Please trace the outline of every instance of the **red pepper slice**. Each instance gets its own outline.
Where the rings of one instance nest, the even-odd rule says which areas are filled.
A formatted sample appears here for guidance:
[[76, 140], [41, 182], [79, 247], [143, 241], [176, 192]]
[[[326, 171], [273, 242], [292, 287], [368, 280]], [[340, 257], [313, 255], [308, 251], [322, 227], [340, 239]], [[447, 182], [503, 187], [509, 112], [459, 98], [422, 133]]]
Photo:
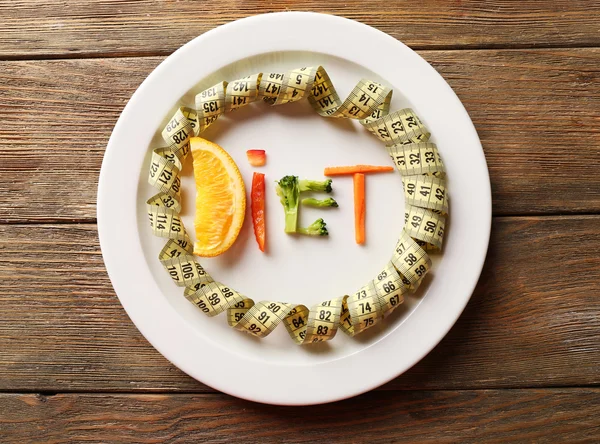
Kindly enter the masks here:
[[250, 165], [255, 166], [264, 166], [266, 163], [266, 154], [265, 150], [248, 150], [247, 153], [247, 157], [250, 164]]
[[251, 192], [251, 211], [255, 237], [260, 250], [263, 252], [265, 251], [266, 229], [265, 218], [265, 175], [254, 171]]

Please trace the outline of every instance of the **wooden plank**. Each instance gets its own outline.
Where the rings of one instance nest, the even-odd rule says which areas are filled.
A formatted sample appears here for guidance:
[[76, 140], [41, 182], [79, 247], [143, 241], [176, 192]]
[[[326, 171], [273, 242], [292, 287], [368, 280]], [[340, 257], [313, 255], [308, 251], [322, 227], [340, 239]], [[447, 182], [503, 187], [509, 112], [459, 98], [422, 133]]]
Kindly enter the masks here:
[[411, 391], [399, 393], [375, 392], [337, 403], [310, 407], [280, 407], [257, 404], [220, 394], [202, 395], [141, 395], [61, 394], [49, 397], [32, 394], [0, 394], [0, 408], [3, 413], [0, 428], [5, 441], [13, 443], [48, 442], [133, 442], [145, 443], [168, 442], [231, 442], [234, 436], [236, 442], [325, 442], [332, 443], [363, 442], [434, 442], [439, 443], [472, 442], [500, 443], [511, 442], [591, 442], [600, 440], [600, 389], [575, 388], [561, 389], [458, 391]]
[[600, 6], [593, 0], [539, 2], [534, 0], [524, 0], [517, 3], [507, 0], [444, 2], [437, 0], [425, 0], [418, 2], [404, 2], [395, 6], [384, 0], [361, 1], [351, 0], [343, 2], [310, 0], [295, 1], [292, 6], [256, 0], [237, 0], [190, 2], [165, 2], [153, 0], [129, 2], [72, 0], [66, 3], [60, 0], [50, 0], [41, 4], [34, 0], [0, 0], [0, 58], [41, 56], [164, 54], [171, 52], [193, 38], [219, 25], [254, 14], [293, 10], [321, 12], [340, 15], [369, 24], [412, 46], [420, 48], [566, 46], [585, 46], [596, 45], [600, 42], [599, 25]]
[[470, 52], [468, 58], [456, 57], [454, 52], [421, 53], [448, 81], [460, 98], [471, 116], [483, 145], [492, 183], [493, 209], [495, 214], [532, 214], [600, 211], [600, 175], [597, 171], [600, 159], [600, 49], [593, 50], [503, 51]]
[[[387, 385], [385, 389], [443, 389], [589, 385], [600, 384], [600, 341], [600, 216], [495, 218], [490, 249], [482, 277], [470, 303], [454, 328], [432, 353], [407, 373]], [[103, 266], [94, 225], [0, 225], [0, 351], [0, 390], [26, 391], [206, 391], [210, 389], [184, 375], [150, 346], [132, 324], [117, 300]]]
[[[600, 176], [596, 170], [600, 160], [600, 87], [598, 62], [600, 49], [574, 50], [462, 51], [427, 51], [421, 52], [448, 80], [465, 104], [478, 130], [484, 146], [492, 179], [495, 214], [535, 214], [569, 212], [600, 212]], [[94, 221], [97, 179], [106, 143], [121, 110], [137, 86], [162, 59], [158, 58], [9, 62], [0, 63], [0, 165], [0, 222]]]

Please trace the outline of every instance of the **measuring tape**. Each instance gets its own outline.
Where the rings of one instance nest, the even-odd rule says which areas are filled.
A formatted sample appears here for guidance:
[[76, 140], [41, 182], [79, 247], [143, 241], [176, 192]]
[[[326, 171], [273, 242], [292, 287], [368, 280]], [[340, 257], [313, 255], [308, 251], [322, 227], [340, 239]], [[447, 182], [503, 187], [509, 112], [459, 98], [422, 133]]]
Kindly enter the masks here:
[[[180, 107], [161, 133], [168, 146], [153, 150], [148, 182], [160, 191], [147, 201], [148, 214], [154, 235], [169, 239], [158, 256], [160, 261], [175, 283], [184, 288], [184, 296], [207, 315], [212, 317], [225, 311], [229, 326], [263, 339], [282, 323], [297, 345], [331, 340], [339, 330], [353, 336], [377, 324], [403, 302], [405, 294], [416, 290], [431, 267], [431, 260], [427, 251], [441, 251], [448, 208], [448, 195], [445, 183], [445, 168], [435, 144], [428, 142], [431, 134], [411, 109], [403, 109], [389, 114], [392, 90], [377, 82], [362, 79], [344, 101], [340, 99], [326, 71], [321, 66], [295, 69], [285, 73], [260, 73], [229, 82], [220, 82], [195, 96], [196, 109]], [[325, 117], [357, 119], [369, 131], [383, 142], [402, 177], [406, 205], [405, 224], [392, 257], [378, 275], [353, 294], [324, 301], [309, 308], [305, 305], [270, 301], [256, 302], [212, 278], [197, 261], [193, 253], [193, 247], [179, 215], [181, 208], [181, 189], [180, 172], [190, 150], [189, 139], [198, 135], [225, 113], [259, 100], [275, 106], [303, 99], [307, 99], [317, 113]]]

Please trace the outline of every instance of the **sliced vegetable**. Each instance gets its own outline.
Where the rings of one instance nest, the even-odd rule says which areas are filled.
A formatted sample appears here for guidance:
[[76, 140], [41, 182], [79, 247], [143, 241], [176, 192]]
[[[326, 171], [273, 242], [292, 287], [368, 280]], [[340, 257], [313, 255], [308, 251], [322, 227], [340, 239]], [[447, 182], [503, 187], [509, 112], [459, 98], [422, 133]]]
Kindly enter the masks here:
[[354, 203], [355, 225], [355, 239], [357, 244], [364, 244], [365, 240], [365, 212], [366, 208], [365, 201], [365, 174], [361, 173], [356, 173], [353, 175], [354, 195]]
[[299, 227], [297, 231], [300, 234], [311, 236], [328, 236], [328, 231], [326, 227], [326, 224], [322, 218], [319, 218], [308, 227], [306, 228]]
[[329, 193], [333, 190], [331, 186], [332, 180], [330, 179], [326, 179], [322, 181], [308, 180], [303, 179], [299, 181], [299, 191], [302, 192], [308, 191], [319, 192], [324, 192]]
[[349, 166], [329, 167], [325, 168], [324, 173], [325, 176], [350, 175], [358, 173], [370, 173], [389, 172], [395, 169], [391, 166], [386, 166], [364, 165], [357, 165], [353, 166]]
[[301, 201], [303, 205], [314, 207], [337, 207], [339, 206], [337, 202], [332, 198], [327, 198], [322, 200], [314, 198], [310, 197], [312, 198], [305, 198]]
[[194, 221], [196, 236], [196, 241], [194, 245], [194, 254], [203, 257], [212, 257], [220, 255], [229, 249], [237, 239], [244, 222], [246, 211], [246, 191], [242, 177], [236, 164], [229, 154], [221, 147], [207, 140], [198, 137], [194, 137], [189, 140], [193, 163], [194, 175], [197, 192], [195, 206], [195, 217]]
[[248, 150], [247, 153], [247, 157], [250, 164], [250, 165], [255, 166], [264, 166], [266, 163], [266, 154], [265, 150]]
[[265, 214], [265, 175], [254, 171], [251, 192], [251, 211], [255, 237], [259, 247], [260, 251], [264, 252], [265, 250], [266, 231]]
[[[300, 201], [299, 196], [301, 192], [312, 191], [331, 192], [331, 179], [327, 179], [323, 181], [303, 180], [298, 180], [298, 176], [284, 176], [277, 184], [276, 191], [284, 208], [285, 214], [285, 233], [297, 233], [312, 236], [324, 236], [328, 235], [325, 222], [321, 219], [317, 220], [307, 228], [298, 227], [298, 209]], [[303, 199], [303, 204], [315, 206], [338, 206], [336, 201], [333, 199], [320, 200], [312, 198]]]
[[296, 232], [298, 215], [299, 199], [298, 176], [285, 176], [279, 181], [277, 183], [276, 191], [284, 208], [285, 214], [285, 233], [292, 233]]

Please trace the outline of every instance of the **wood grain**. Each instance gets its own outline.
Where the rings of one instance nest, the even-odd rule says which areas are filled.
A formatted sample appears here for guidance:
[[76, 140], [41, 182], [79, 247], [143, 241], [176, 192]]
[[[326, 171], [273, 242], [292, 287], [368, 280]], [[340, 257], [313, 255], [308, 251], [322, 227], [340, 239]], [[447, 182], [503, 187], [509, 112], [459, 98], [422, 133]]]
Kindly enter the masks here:
[[468, 60], [455, 57], [453, 52], [421, 53], [425, 58], [444, 76], [457, 93], [472, 118], [484, 148], [492, 185], [494, 214], [527, 214], [589, 212], [600, 212], [600, 176], [597, 172], [600, 158], [600, 49], [589, 50], [507, 51], [476, 51], [469, 53]]
[[275, 3], [256, 0], [193, 1], [139, 1], [131, 2], [115, 1], [51, 0], [41, 3], [34, 0], [0, 0], [0, 58], [55, 56], [160, 54], [169, 53], [193, 38], [219, 25], [244, 17], [261, 13], [294, 10], [322, 12], [344, 16], [373, 26], [412, 46], [420, 48], [479, 47], [568, 46], [587, 46], [600, 44], [599, 5], [593, 0], [566, 1], [562, 0], [542, 2], [531, 0], [516, 2], [508, 0], [440, 2], [436, 0], [424, 0], [417, 2], [403, 2], [396, 7], [384, 0], [359, 1], [351, 0], [345, 2], [309, 0]]
[[[484, 146], [492, 180], [494, 211], [496, 215], [595, 212], [600, 211], [600, 176], [597, 172], [600, 155], [600, 49], [571, 50], [463, 51], [421, 51], [422, 55], [438, 69], [455, 89], [472, 117]], [[0, 200], [0, 222], [94, 221], [97, 179], [106, 143], [121, 110], [137, 86], [163, 58], [151, 58], [0, 62]]]
[[[387, 385], [385, 389], [450, 389], [589, 385], [600, 384], [600, 226], [600, 216], [495, 218], [489, 253], [482, 277], [471, 301], [456, 325], [434, 351], [406, 374]], [[94, 225], [0, 225], [0, 310], [3, 319], [0, 325], [0, 390], [23, 391], [205, 391], [209, 389], [186, 376], [162, 357], [147, 343], [131, 322], [117, 300], [103, 266]]]
[[[538, 215], [600, 213], [600, 54], [600, 4], [596, 1], [425, 0], [395, 5], [383, 0], [341, 2], [309, 0], [278, 3], [249, 0], [172, 1], [0, 0], [0, 324], [0, 442], [343, 442], [600, 442], [600, 216], [542, 216]], [[427, 357], [405, 374], [376, 391], [343, 402], [307, 408], [274, 407], [247, 402], [218, 393], [182, 373], [148, 344], [123, 311], [104, 269], [94, 223], [97, 180], [106, 143], [119, 114], [138, 85], [164, 57], [189, 40], [221, 24], [254, 14], [293, 9], [339, 14], [371, 25], [415, 48], [447, 79], [467, 108], [482, 140], [491, 176], [495, 216], [523, 215], [528, 217], [495, 217], [486, 265], [472, 299], [454, 328]]]
[[308, 408], [267, 406], [239, 400], [223, 395], [119, 395], [63, 394], [49, 397], [31, 394], [0, 394], [0, 432], [7, 442], [15, 443], [46, 442], [51, 443], [92, 442], [137, 442], [141, 443], [204, 442], [274, 442], [285, 443], [318, 442], [338, 443], [357, 442], [434, 442], [438, 443], [477, 442], [495, 443], [518, 442], [554, 443], [559, 442], [591, 442], [600, 440], [600, 389], [578, 388], [499, 391], [431, 391], [392, 393], [371, 393], [351, 400]]

